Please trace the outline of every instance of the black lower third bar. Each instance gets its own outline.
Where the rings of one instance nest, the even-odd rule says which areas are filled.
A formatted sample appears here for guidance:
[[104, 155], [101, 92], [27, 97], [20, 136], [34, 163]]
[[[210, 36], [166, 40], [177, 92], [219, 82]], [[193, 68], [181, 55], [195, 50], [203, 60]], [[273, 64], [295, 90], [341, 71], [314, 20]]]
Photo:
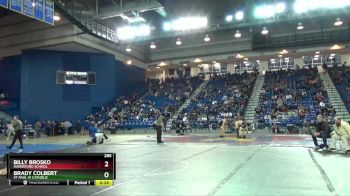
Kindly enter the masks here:
[[78, 181], [73, 180], [57, 181], [38, 181], [20, 180], [9, 180], [9, 185], [15, 185], [13, 186], [20, 185], [24, 186], [29, 185], [57, 185], [74, 186], [93, 186], [95, 185], [95, 181], [93, 180], [86, 180], [88, 181], [81, 180], [83, 181], [76, 180]]

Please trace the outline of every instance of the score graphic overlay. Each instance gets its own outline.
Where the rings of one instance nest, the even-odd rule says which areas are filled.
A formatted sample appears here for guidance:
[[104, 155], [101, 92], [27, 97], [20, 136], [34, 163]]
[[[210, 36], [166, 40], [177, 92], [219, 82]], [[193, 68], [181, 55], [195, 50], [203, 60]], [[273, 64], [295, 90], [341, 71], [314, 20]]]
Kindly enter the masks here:
[[7, 155], [7, 167], [8, 169], [7, 176], [10, 185], [78, 185], [87, 186], [91, 185], [100, 186], [112, 186], [115, 178], [115, 153], [47, 153], [43, 154], [35, 153], [23, 153], [19, 154], [11, 153]]

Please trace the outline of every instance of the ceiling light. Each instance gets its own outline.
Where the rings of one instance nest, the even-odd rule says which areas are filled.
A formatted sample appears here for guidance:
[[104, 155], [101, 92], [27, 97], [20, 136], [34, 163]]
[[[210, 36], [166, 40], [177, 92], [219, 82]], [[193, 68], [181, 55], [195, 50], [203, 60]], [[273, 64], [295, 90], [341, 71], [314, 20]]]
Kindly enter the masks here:
[[159, 69], [161, 68], [157, 66], [156, 68]]
[[305, 28], [304, 27], [301, 22], [299, 22], [297, 28], [297, 30], [301, 30]]
[[334, 57], [336, 55], [334, 54], [330, 54], [330, 56]]
[[260, 60], [256, 60], [257, 63], [260, 63]]
[[160, 62], [159, 67], [165, 66], [168, 65], [164, 62]]
[[342, 48], [338, 45], [336, 44], [332, 46], [331, 49], [332, 50], [337, 50]]
[[168, 22], [164, 22], [163, 25], [163, 29], [166, 31], [171, 31], [169, 30], [178, 31], [183, 31], [195, 29], [203, 28], [207, 27], [208, 23], [208, 21], [207, 17], [184, 17]]
[[154, 42], [151, 42], [150, 47], [152, 49], [156, 49], [157, 47]]
[[240, 54], [237, 54], [236, 57], [238, 59], [244, 58], [244, 56]]
[[297, 13], [304, 13], [312, 10], [329, 9], [344, 8], [350, 5], [350, 1], [348, 0], [324, 0], [295, 0], [294, 5], [294, 11]]
[[275, 14], [275, 10], [274, 6], [270, 5], [266, 5], [262, 6], [259, 6], [255, 8], [254, 12], [254, 16], [257, 18], [266, 18], [273, 17]]
[[128, 60], [126, 63], [126, 64], [131, 65], [132, 65], [132, 60]]
[[244, 58], [244, 61], [248, 61], [248, 58]]
[[209, 42], [211, 39], [208, 34], [206, 34], [204, 40], [205, 42]]
[[243, 20], [244, 16], [244, 15], [243, 11], [238, 11], [237, 13], [236, 11], [235, 18], [237, 21]]
[[268, 30], [266, 27], [263, 27], [263, 30], [260, 32], [264, 35], [268, 34], [269, 31]]
[[284, 2], [280, 2], [276, 4], [276, 12], [279, 13], [283, 13], [286, 9], [286, 4]]
[[117, 29], [117, 37], [120, 39], [125, 40], [130, 39], [134, 39], [135, 37], [148, 36], [150, 35], [151, 30], [149, 25], [140, 25], [136, 26], [127, 26], [121, 27]]
[[183, 64], [183, 66], [187, 66], [189, 64]]
[[227, 15], [225, 19], [227, 22], [231, 22], [233, 20], [233, 16], [231, 15]]
[[241, 34], [239, 30], [237, 30], [235, 34], [235, 35], [236, 38], [240, 38], [241, 36]]
[[280, 58], [284, 55], [279, 54], [281, 55], [278, 55], [279, 59]]
[[287, 54], [289, 52], [285, 49], [284, 49], [279, 53], [282, 54]]
[[53, 21], [60, 21], [61, 19], [62, 18], [58, 15], [54, 15], [53, 19], [55, 20]]
[[203, 61], [199, 58], [197, 58], [193, 61], [196, 63], [199, 63]]
[[182, 42], [180, 38], [177, 38], [176, 45], [182, 45]]
[[315, 54], [320, 54], [320, 51], [316, 51]]
[[217, 61], [212, 61], [213, 64], [217, 63], [215, 62]]
[[334, 23], [335, 26], [339, 26], [343, 24], [342, 20], [339, 18], [338, 17]]
[[131, 52], [133, 50], [129, 47], [131, 46], [127, 46], [126, 50], [127, 52]]

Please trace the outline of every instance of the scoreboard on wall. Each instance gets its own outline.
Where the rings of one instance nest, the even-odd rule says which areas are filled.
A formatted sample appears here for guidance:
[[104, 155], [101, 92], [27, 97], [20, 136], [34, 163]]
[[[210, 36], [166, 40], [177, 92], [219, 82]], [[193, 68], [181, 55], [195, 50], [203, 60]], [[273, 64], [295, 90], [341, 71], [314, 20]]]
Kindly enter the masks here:
[[63, 153], [46, 153], [42, 154], [38, 153], [11, 153], [7, 155], [7, 176], [10, 185], [55, 185], [78, 186], [113, 186], [116, 172], [115, 153], [69, 153], [71, 154]]
[[45, 22], [49, 24], [54, 25], [54, 4], [53, 0], [0, 0], [0, 7], [3, 7], [22, 14], [36, 19]]

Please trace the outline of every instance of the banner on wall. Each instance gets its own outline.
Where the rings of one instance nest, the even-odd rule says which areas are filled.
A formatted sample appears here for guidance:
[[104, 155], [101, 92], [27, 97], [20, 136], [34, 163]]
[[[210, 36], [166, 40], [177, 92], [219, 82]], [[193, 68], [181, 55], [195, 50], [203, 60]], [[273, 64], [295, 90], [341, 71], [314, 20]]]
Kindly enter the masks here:
[[3, 7], [8, 9], [36, 19], [45, 22], [49, 24], [54, 25], [54, 1], [52, 0], [0, 0], [0, 7]]
[[23, 0], [23, 14], [25, 15], [33, 18], [34, 16], [34, 9], [32, 0]]
[[16, 12], [22, 13], [22, 1], [20, 0], [11, 0], [10, 3], [9, 9]]
[[0, 6], [3, 7], [8, 8], [8, 0], [0, 0]]
[[54, 2], [50, 0], [46, 0], [45, 3], [45, 22], [53, 25], [54, 23]]

